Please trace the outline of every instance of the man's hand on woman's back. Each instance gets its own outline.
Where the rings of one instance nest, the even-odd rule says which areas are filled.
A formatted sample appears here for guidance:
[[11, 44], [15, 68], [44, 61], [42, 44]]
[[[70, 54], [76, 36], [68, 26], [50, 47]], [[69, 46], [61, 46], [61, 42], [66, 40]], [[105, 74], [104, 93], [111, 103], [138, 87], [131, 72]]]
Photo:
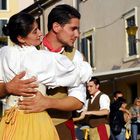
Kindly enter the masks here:
[[28, 79], [24, 80], [21, 79], [25, 76], [26, 72], [24, 71], [14, 77], [11, 81], [6, 83], [5, 86], [7, 94], [17, 95], [22, 96], [32, 96], [33, 93], [37, 92], [36, 87], [37, 89], [38, 85], [36, 82], [36, 77], [34, 77], [34, 76]]

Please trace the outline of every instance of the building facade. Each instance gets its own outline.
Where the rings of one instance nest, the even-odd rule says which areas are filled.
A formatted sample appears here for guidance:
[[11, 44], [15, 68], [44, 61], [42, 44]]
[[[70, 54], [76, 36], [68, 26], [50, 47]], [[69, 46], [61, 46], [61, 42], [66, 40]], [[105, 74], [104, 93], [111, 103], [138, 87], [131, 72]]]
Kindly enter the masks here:
[[132, 35], [127, 32], [128, 27], [140, 27], [140, 1], [136, 0], [130, 1], [132, 0], [124, 0], [126, 1], [118, 0], [108, 0], [104, 1], [96, 0], [84, 0], [79, 3], [79, 10], [82, 16], [80, 28], [81, 32], [81, 44], [79, 49], [84, 53], [89, 61], [93, 67], [94, 75], [99, 77], [102, 81], [102, 87], [104, 92], [110, 93], [110, 97], [112, 92], [116, 90], [121, 90], [125, 95], [129, 104], [131, 104], [136, 96], [140, 96], [140, 62], [140, 43], [138, 38], [140, 38], [140, 33], [138, 29], [136, 33]]

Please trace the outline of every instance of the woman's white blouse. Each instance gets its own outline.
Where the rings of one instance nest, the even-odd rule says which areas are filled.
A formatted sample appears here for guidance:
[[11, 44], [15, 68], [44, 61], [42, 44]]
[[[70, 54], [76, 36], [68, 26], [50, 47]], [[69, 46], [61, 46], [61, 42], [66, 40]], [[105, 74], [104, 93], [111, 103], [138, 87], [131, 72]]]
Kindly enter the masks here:
[[[86, 62], [77, 64], [69, 60], [66, 56], [59, 54], [50, 52], [43, 50], [39, 50], [39, 51], [34, 47], [24, 47], [22, 48], [18, 46], [12, 47], [6, 46], [1, 49], [0, 57], [1, 65], [1, 69], [2, 79], [5, 83], [6, 82], [10, 81], [14, 76], [24, 70], [28, 72], [25, 78], [29, 78], [32, 76], [37, 76], [38, 82], [54, 88], [55, 87], [64, 86], [73, 87], [85, 82], [89, 79], [92, 73], [92, 71], [90, 65]], [[89, 68], [88, 74], [87, 72], [87, 68]]]
[[38, 82], [46, 85], [50, 88], [53, 88], [61, 86], [72, 87], [78, 86], [80, 83], [84, 83], [88, 80], [89, 80], [92, 74], [92, 70], [90, 66], [87, 62], [84, 62], [77, 64], [71, 61], [65, 56], [57, 53], [53, 53], [45, 50], [39, 50], [39, 51], [33, 46], [27, 46], [22, 48], [18, 46], [11, 47], [7, 46], [6, 46], [1, 49], [0, 50], [0, 81], [8, 82], [9, 81], [17, 74], [18, 74], [22, 71], [26, 71], [27, 72], [25, 78], [26, 79], [31, 77], [32, 76], [36, 76], [38, 80]]

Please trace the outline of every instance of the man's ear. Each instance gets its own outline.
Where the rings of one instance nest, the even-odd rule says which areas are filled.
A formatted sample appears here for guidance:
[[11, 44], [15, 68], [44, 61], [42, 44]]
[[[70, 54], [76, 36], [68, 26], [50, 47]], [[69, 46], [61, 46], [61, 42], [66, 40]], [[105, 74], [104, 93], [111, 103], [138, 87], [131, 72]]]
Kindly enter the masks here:
[[54, 32], [56, 33], [60, 31], [62, 28], [62, 27], [59, 23], [55, 22], [53, 23], [53, 27], [52, 27]]
[[98, 90], [100, 86], [98, 83], [97, 86]]
[[18, 36], [17, 39], [20, 43], [24, 44], [25, 42], [24, 38], [20, 36]]

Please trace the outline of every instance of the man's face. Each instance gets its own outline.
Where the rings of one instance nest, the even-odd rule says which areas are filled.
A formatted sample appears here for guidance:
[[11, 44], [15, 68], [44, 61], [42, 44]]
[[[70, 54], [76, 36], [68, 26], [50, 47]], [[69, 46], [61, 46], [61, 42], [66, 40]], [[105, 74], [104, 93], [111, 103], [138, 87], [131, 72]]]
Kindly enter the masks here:
[[95, 94], [99, 89], [98, 90], [99, 86], [100, 85], [96, 85], [93, 81], [91, 81], [87, 83], [87, 89], [89, 93], [89, 94], [94, 96]]
[[140, 99], [137, 99], [136, 102], [136, 106], [140, 106]]
[[122, 93], [118, 93], [117, 93], [115, 98], [114, 96], [114, 100], [116, 100], [120, 97], [123, 97], [123, 94]]
[[59, 41], [59, 44], [60, 42], [62, 46], [68, 46], [72, 47], [74, 44], [74, 43], [79, 36], [80, 35], [79, 30], [79, 26], [80, 22], [79, 19], [75, 18], [72, 18], [69, 23], [65, 24], [64, 26], [60, 25], [60, 30], [58, 31], [56, 36], [58, 41]]

